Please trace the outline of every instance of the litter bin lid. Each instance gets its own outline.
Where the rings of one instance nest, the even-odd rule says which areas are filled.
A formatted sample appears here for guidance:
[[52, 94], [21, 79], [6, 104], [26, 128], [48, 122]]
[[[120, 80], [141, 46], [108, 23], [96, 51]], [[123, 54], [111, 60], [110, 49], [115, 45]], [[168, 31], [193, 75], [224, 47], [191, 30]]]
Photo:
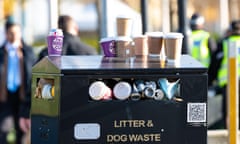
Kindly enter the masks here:
[[115, 72], [119, 73], [124, 74], [124, 72], [129, 73], [129, 70], [134, 70], [134, 73], [138, 73], [138, 72], [142, 74], [146, 72], [147, 73], [151, 72], [152, 73], [159, 73], [160, 70], [162, 74], [163, 73], [206, 73], [208, 69], [199, 62], [190, 56], [188, 55], [182, 55], [179, 64], [170, 64], [166, 62], [162, 61], [156, 57], [147, 57], [149, 56], [142, 57], [126, 58], [110, 57], [106, 57], [98, 55], [96, 56], [47, 56], [35, 65], [33, 67], [32, 72], [35, 73], [70, 74], [82, 74], [92, 72], [100, 74], [102, 73], [105, 74]]

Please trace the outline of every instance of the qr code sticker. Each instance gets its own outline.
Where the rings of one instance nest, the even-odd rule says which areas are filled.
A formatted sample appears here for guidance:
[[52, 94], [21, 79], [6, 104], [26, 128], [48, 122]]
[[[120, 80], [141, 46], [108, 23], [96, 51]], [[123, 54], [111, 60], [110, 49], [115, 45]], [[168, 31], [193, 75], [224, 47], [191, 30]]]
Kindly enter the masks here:
[[193, 123], [206, 122], [206, 114], [207, 116], [206, 111], [207, 113], [206, 107], [206, 103], [188, 103], [187, 108], [187, 122], [191, 123], [191, 122]]

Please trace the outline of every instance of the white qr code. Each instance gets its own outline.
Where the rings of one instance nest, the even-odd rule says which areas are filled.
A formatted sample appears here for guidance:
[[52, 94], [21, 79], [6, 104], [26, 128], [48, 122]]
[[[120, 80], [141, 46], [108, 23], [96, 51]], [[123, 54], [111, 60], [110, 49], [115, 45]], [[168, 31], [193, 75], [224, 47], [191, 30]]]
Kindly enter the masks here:
[[188, 103], [187, 108], [187, 122], [193, 123], [197, 122], [195, 123], [202, 122], [206, 122], [206, 115], [207, 117], [206, 111], [207, 113], [206, 107], [206, 103]]

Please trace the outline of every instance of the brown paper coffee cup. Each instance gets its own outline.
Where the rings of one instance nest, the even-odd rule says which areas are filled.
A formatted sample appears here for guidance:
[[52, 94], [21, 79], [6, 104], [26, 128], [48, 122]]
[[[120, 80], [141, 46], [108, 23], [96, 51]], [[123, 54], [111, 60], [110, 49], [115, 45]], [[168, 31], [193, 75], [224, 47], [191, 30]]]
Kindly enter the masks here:
[[149, 56], [158, 56], [160, 57], [161, 52], [163, 45], [163, 36], [164, 36], [162, 32], [149, 32], [146, 34], [148, 38], [148, 48]]
[[125, 16], [120, 16], [116, 18], [117, 28], [117, 36], [131, 36], [132, 29], [132, 25], [133, 21], [132, 18]]
[[147, 39], [148, 40], [146, 35], [139, 35], [141, 36], [136, 36], [133, 38], [134, 44], [135, 55], [138, 56], [143, 56], [148, 55], [148, 43]]
[[181, 33], [174, 33], [173, 32], [165, 34], [164, 38], [165, 52], [168, 64], [169, 63], [178, 63], [180, 60], [182, 49], [183, 34]]
[[116, 40], [116, 47], [117, 57], [122, 57], [126, 58], [129, 57], [134, 57], [135, 55], [133, 42], [131, 38], [127, 37], [117, 37]]

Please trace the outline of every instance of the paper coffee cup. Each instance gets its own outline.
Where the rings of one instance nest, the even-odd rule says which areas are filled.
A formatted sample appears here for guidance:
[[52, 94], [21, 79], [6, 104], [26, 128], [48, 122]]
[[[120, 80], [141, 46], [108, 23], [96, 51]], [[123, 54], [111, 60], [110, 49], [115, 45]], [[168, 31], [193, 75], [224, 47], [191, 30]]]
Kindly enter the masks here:
[[133, 42], [131, 38], [129, 37], [118, 37], [114, 40], [116, 40], [116, 49], [117, 57], [122, 57], [126, 58], [135, 56], [135, 54]]
[[148, 55], [148, 39], [146, 35], [138, 35], [140, 36], [135, 36], [133, 37], [135, 54], [137, 56], [143, 56]]
[[118, 16], [116, 19], [117, 32], [117, 36], [131, 36], [132, 31], [132, 27], [133, 21], [131, 17], [127, 16]]
[[183, 37], [184, 37], [182, 33], [176, 33], [173, 32], [165, 34], [164, 38], [164, 42], [165, 52], [168, 64], [169, 63], [176, 63], [180, 62], [180, 60], [182, 49], [182, 45]]
[[148, 48], [149, 56], [159, 56], [160, 58], [161, 51], [163, 47], [163, 39], [164, 35], [163, 32], [147, 32], [146, 34], [148, 37]]
[[106, 37], [108, 38], [103, 38], [100, 40], [100, 44], [104, 54], [106, 57], [116, 57], [116, 49], [115, 38], [113, 37]]
[[111, 99], [111, 89], [105, 85], [106, 84], [100, 81], [95, 81], [97, 82], [92, 83], [89, 88], [89, 93], [90, 97], [94, 100], [110, 99]]
[[63, 33], [61, 29], [52, 29], [49, 33], [49, 35], [47, 37], [48, 51], [48, 55], [51, 56], [61, 56], [62, 52], [63, 40]]

